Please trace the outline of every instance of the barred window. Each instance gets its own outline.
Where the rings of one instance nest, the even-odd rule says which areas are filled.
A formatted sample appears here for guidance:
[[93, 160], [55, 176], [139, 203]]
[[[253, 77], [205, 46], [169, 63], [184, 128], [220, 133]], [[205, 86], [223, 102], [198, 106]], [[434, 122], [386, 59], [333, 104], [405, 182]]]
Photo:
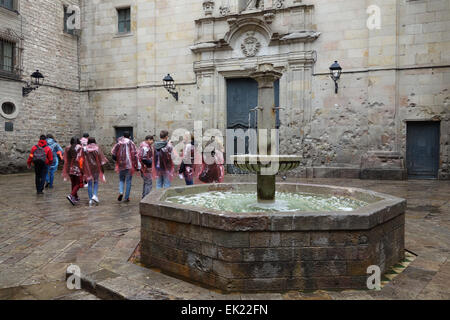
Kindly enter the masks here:
[[10, 10], [14, 10], [15, 8], [14, 4], [14, 0], [0, 0], [0, 7], [2, 7], [6, 8]]
[[122, 9], [117, 9], [118, 15], [118, 32], [121, 33], [129, 33], [131, 30], [131, 23], [130, 8], [120, 8]]
[[4, 40], [0, 40], [0, 70], [8, 72], [14, 72], [14, 59], [15, 43], [9, 42]]

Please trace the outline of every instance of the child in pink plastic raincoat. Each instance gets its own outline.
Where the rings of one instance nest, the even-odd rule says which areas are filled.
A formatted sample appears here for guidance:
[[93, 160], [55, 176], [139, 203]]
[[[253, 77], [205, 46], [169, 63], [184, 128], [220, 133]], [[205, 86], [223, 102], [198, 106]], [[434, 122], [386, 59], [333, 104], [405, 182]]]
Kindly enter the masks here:
[[[119, 175], [119, 194], [118, 201], [122, 201], [124, 199], [125, 202], [129, 202], [131, 190], [132, 177], [135, 172], [140, 170], [141, 166], [138, 155], [137, 149], [134, 143], [130, 138], [130, 132], [125, 132], [123, 137], [119, 138], [117, 144], [113, 148], [111, 152], [113, 158], [116, 162], [115, 170]], [[125, 181], [126, 183], [126, 193], [123, 199], [124, 195]]]
[[199, 178], [203, 183], [222, 183], [224, 179], [225, 172], [224, 165], [224, 158], [223, 154], [224, 150], [223, 146], [221, 142], [212, 137], [205, 147], [204, 162], [203, 168]]
[[153, 147], [154, 141], [154, 136], [147, 136], [145, 140], [140, 145], [139, 151], [138, 153], [141, 164], [141, 176], [144, 182], [143, 184], [143, 188], [142, 199], [146, 196], [151, 192], [153, 183], [152, 180], [153, 152], [154, 153]]
[[198, 146], [196, 146], [193, 134], [188, 133], [184, 136], [183, 143], [184, 141], [184, 146], [182, 154], [182, 162], [180, 166], [179, 173], [185, 179], [186, 185], [194, 185], [194, 179], [198, 178], [202, 170], [202, 156], [198, 149]]
[[174, 164], [172, 158], [173, 147], [171, 142], [169, 140], [169, 135], [168, 131], [164, 130], [160, 132], [160, 141], [156, 142], [154, 147], [153, 172], [153, 176], [157, 182], [157, 189], [166, 188], [170, 188], [174, 173]]
[[103, 166], [108, 162], [102, 151], [96, 143], [95, 138], [88, 138], [88, 144], [83, 149], [84, 164], [83, 171], [84, 180], [88, 182], [89, 205], [92, 206], [95, 202], [95, 204], [99, 204], [98, 192], [99, 181], [105, 183], [106, 181], [104, 174]]

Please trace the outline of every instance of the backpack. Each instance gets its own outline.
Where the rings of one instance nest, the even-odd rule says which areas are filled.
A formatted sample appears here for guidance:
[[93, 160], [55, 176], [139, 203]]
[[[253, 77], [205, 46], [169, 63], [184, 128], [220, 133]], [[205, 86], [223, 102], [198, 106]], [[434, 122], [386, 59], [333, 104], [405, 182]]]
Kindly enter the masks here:
[[155, 168], [160, 171], [164, 171], [170, 169], [169, 167], [168, 169], [168, 164], [169, 164], [171, 160], [171, 156], [166, 147], [163, 148], [155, 151]]
[[183, 162], [182, 160], [179, 170], [179, 174], [183, 174], [183, 173], [188, 170], [185, 168], [190, 167], [192, 167], [195, 163], [195, 147], [192, 145], [191, 151], [191, 155], [190, 164], [186, 164], [183, 159]]
[[155, 155], [155, 168], [158, 170], [163, 171], [165, 170], [164, 153], [161, 148], [160, 150], [156, 150]]
[[36, 164], [45, 164], [46, 158], [47, 160], [47, 155], [44, 148], [40, 147], [41, 146], [36, 145], [37, 149], [34, 151], [33, 156], [33, 162]]
[[148, 168], [150, 168], [152, 167], [153, 157], [153, 151], [151, 147], [149, 148], [143, 148], [140, 151], [139, 157], [142, 159], [142, 163]]
[[199, 180], [205, 183], [217, 183], [219, 179], [220, 175], [220, 171], [219, 166], [215, 165], [217, 164], [213, 164], [205, 167], [199, 177]]

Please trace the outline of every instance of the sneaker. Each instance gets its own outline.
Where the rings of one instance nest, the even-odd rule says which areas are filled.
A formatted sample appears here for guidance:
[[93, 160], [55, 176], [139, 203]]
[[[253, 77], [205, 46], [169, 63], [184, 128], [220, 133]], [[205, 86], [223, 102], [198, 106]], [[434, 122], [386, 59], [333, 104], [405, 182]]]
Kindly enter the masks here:
[[46, 189], [49, 188], [50, 184], [49, 186], [49, 183], [46, 183], [45, 186]]
[[84, 183], [84, 188], [89, 188], [87, 187], [89, 186], [87, 182], [85, 185]]
[[75, 202], [74, 198], [70, 195], [68, 196], [67, 197], [68, 201], [74, 206], [75, 206]]
[[94, 201], [92, 200], [90, 200], [89, 203], [89, 207], [92, 207], [94, 205]]
[[93, 201], [97, 204], [99, 204], [99, 200], [97, 196], [94, 195], [92, 198], [92, 202]]
[[120, 194], [118, 198], [118, 201], [121, 202], [123, 198], [123, 194]]
[[124, 201], [125, 203], [129, 203], [130, 201], [130, 199], [125, 199]]

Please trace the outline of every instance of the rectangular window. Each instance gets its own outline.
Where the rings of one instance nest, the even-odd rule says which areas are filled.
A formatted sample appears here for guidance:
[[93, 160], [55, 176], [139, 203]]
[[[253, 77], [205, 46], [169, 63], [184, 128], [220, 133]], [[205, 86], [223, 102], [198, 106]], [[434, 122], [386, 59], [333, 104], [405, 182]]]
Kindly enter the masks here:
[[120, 8], [122, 9], [117, 9], [118, 15], [118, 33], [130, 33], [131, 29], [131, 25], [130, 8]]
[[14, 10], [15, 9], [14, 4], [14, 0], [0, 0], [0, 7], [3, 7], [10, 10]]
[[63, 7], [64, 13], [64, 33], [73, 35], [74, 34], [74, 30], [72, 29], [68, 29], [67, 26], [67, 22], [70, 17], [74, 14], [76, 13], [74, 12], [71, 13], [73, 14], [68, 14], [67, 11], [68, 7], [66, 6]]
[[14, 50], [15, 44], [4, 40], [0, 40], [0, 70], [13, 73], [14, 69]]
[[122, 138], [125, 132], [131, 133], [130, 134], [131, 140], [135, 139], [134, 138], [133, 133], [133, 127], [115, 127], [116, 135], [116, 142], [121, 136]]

